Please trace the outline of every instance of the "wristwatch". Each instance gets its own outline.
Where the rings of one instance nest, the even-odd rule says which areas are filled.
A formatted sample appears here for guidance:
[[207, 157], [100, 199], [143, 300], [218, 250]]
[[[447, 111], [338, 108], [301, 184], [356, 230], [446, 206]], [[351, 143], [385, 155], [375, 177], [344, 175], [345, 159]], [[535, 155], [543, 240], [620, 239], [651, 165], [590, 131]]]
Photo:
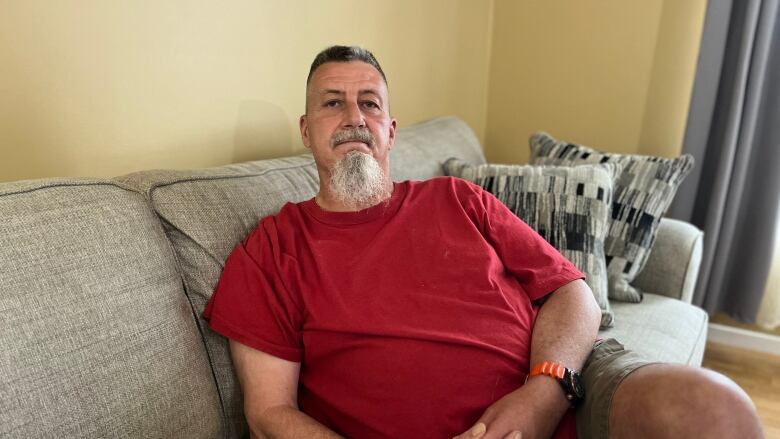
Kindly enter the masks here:
[[585, 391], [580, 374], [573, 370], [552, 362], [543, 362], [534, 366], [528, 376], [529, 378], [539, 375], [545, 375], [553, 378], [557, 380], [561, 386], [564, 392], [566, 397], [572, 405], [576, 405], [584, 399], [585, 395]]

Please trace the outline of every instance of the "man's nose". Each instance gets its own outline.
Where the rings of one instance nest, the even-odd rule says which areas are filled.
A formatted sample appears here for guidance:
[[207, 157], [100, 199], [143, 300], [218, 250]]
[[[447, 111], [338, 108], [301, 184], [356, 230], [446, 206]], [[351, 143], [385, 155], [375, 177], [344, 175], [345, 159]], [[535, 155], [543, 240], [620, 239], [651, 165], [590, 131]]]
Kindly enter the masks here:
[[347, 104], [345, 107], [344, 122], [344, 127], [365, 127], [365, 119], [363, 114], [357, 102]]

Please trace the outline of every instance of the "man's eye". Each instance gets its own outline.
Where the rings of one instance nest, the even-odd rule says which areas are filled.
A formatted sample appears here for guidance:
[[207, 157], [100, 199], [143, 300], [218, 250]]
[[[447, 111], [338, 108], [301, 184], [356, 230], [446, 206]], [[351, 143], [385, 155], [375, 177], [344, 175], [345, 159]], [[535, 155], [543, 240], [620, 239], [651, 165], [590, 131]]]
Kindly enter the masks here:
[[329, 100], [331, 101], [326, 101], [325, 104], [326, 107], [335, 107], [339, 105], [339, 101], [335, 100]]
[[373, 109], [379, 108], [379, 105], [376, 103], [372, 101], [365, 101], [363, 104], [365, 107]]

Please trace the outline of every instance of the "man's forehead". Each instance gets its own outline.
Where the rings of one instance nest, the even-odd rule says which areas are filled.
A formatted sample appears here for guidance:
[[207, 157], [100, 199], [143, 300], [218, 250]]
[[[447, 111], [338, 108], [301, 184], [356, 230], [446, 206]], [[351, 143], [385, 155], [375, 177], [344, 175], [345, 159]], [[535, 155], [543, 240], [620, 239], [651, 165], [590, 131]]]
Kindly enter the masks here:
[[[345, 90], [338, 88], [323, 88], [325, 89], [315, 90], [314, 93], [320, 95], [325, 95], [334, 94], [341, 95], [346, 94]], [[357, 90], [357, 94], [369, 94], [380, 95], [381, 91], [376, 88], [361, 88]]]
[[329, 91], [337, 91], [356, 86], [362, 90], [378, 92], [382, 90], [386, 89], [382, 76], [374, 67], [367, 63], [360, 61], [352, 61], [348, 62], [332, 62], [326, 63], [321, 66], [315, 71], [310, 85], [313, 90], [319, 93], [325, 93]]

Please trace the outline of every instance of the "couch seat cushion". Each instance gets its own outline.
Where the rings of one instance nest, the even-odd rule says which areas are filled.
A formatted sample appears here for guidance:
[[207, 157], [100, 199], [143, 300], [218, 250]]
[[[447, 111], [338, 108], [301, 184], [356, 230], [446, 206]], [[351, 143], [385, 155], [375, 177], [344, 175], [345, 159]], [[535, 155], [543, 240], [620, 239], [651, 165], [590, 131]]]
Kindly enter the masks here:
[[600, 331], [599, 336], [603, 338], [615, 338], [629, 349], [633, 349], [649, 360], [693, 365], [697, 366], [701, 364], [707, 332], [708, 316], [702, 309], [675, 299], [645, 292], [643, 302], [638, 304], [622, 302], [612, 302], [612, 309], [617, 323], [614, 327]]

